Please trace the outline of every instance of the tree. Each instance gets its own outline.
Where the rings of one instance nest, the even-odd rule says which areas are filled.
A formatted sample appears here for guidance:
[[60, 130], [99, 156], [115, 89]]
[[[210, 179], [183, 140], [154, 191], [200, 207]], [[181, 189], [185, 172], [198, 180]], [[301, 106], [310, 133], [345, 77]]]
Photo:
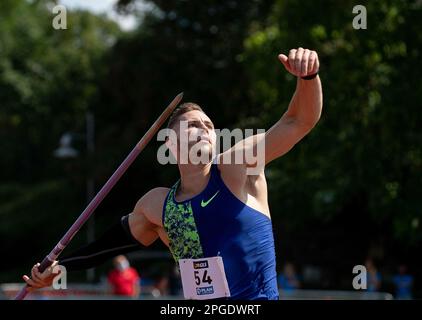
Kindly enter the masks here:
[[[22, 251], [16, 248], [24, 248], [36, 255], [45, 254], [45, 250], [53, 244], [52, 239], [58, 239], [58, 231], [62, 232], [74, 219], [84, 201], [84, 184], [85, 178], [83, 168], [86, 160], [82, 159], [68, 164], [73, 172], [65, 172], [58, 160], [53, 158], [53, 150], [57, 147], [59, 139], [65, 128], [77, 131], [84, 127], [84, 115], [87, 109], [91, 108], [97, 93], [97, 83], [106, 67], [102, 62], [104, 56], [119, 34], [119, 30], [116, 24], [104, 18], [95, 16], [86, 12], [76, 12], [68, 13], [68, 30], [54, 30], [51, 24], [54, 16], [48, 6], [50, 1], [14, 1], [1, 1], [0, 9], [0, 143], [2, 150], [0, 180], [0, 215], [3, 221], [0, 227], [0, 237], [2, 241], [1, 254], [8, 253], [8, 262], [2, 266], [3, 271], [15, 264], [24, 267], [23, 260], [34, 260], [34, 256], [22, 256]], [[12, 277], [9, 271], [7, 276]]]
[[274, 219], [283, 231], [291, 252], [300, 260], [306, 259], [334, 265], [344, 258], [350, 262], [364, 259], [371, 244], [388, 251], [396, 243], [407, 250], [414, 250], [421, 246], [422, 236], [420, 223], [422, 216], [419, 203], [420, 176], [422, 153], [421, 134], [418, 128], [422, 119], [418, 107], [421, 96], [419, 73], [421, 57], [421, 41], [420, 28], [421, 4], [417, 1], [373, 1], [365, 3], [368, 15], [368, 30], [355, 30], [352, 26], [354, 1], [321, 1], [304, 2], [286, 0], [276, 1], [269, 17], [246, 41], [245, 59], [252, 85], [248, 92], [251, 99], [262, 106], [262, 124], [268, 126], [286, 109], [296, 80], [284, 73], [281, 67], [276, 68], [276, 54], [300, 46], [317, 50], [321, 60], [321, 74], [324, 90], [324, 110], [320, 122], [307, 138], [285, 157], [269, 168], [270, 196]]

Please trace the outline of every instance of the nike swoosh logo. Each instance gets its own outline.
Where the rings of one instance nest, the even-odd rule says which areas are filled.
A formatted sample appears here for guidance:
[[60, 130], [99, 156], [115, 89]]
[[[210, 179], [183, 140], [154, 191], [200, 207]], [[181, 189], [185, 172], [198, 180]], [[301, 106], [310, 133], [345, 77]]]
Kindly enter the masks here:
[[218, 190], [209, 200], [204, 202], [204, 200], [201, 201], [201, 207], [205, 207], [216, 197], [220, 190]]

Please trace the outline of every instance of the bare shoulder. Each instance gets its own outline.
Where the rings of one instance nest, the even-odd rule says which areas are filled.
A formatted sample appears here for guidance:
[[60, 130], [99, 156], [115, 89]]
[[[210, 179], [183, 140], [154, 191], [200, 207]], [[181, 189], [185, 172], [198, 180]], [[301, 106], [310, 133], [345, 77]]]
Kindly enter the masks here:
[[218, 165], [222, 180], [229, 190], [240, 200], [251, 207], [269, 216], [270, 216], [268, 204], [267, 185], [264, 170], [257, 170], [256, 175], [254, 171], [248, 173], [248, 166], [240, 164], [224, 164], [220, 162]]
[[226, 185], [228, 186], [231, 191], [241, 190], [245, 185], [247, 179], [245, 167], [241, 165], [229, 164], [225, 164], [219, 163], [218, 168], [220, 172], [221, 177]]
[[259, 170], [258, 174], [251, 174], [246, 166], [233, 164], [229, 165], [225, 164], [219, 164], [218, 166], [222, 179], [228, 188], [236, 195], [238, 195], [243, 198], [244, 197], [240, 195], [244, 195], [246, 193], [256, 197], [260, 195], [263, 191], [266, 195], [267, 188], [266, 187], [266, 180], [264, 171]]
[[158, 226], [162, 226], [162, 212], [165, 199], [170, 189], [165, 187], [159, 187], [152, 189], [139, 199], [135, 206], [133, 213], [136, 214], [142, 214], [152, 223]]

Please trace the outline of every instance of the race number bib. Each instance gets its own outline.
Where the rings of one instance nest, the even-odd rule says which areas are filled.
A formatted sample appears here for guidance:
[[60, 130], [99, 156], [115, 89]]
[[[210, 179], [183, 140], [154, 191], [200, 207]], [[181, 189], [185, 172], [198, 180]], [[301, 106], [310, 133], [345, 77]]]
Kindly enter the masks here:
[[208, 299], [212, 299], [226, 297], [230, 297], [230, 293], [224, 269], [222, 257], [218, 256], [214, 257], [199, 259], [180, 259], [179, 261], [183, 290], [185, 299], [203, 300]]

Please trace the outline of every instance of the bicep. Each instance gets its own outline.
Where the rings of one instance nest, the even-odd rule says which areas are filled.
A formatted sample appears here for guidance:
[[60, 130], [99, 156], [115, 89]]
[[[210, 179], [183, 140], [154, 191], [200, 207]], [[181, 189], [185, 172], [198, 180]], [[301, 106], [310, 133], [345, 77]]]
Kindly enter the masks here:
[[292, 149], [296, 143], [300, 141], [310, 130], [304, 125], [302, 125], [297, 121], [287, 116], [284, 116], [265, 133], [264, 137], [265, 161], [265, 165], [272, 161], [282, 156]]
[[305, 125], [301, 125], [299, 122], [288, 116], [284, 116], [266, 132], [257, 134], [246, 138], [236, 144], [227, 151], [222, 154], [220, 158], [220, 162], [228, 161], [232, 164], [239, 163], [239, 159], [247, 167], [256, 167], [263, 169], [266, 164], [277, 158], [282, 156], [286, 153], [310, 131]]
[[165, 197], [167, 196], [168, 188], [154, 188], [145, 194], [137, 203], [133, 211], [129, 216], [129, 225], [133, 236], [140, 242], [145, 245], [149, 245], [155, 241], [159, 236], [160, 227], [162, 229], [161, 222], [162, 210]]
[[158, 234], [156, 231], [155, 225], [148, 220], [143, 212], [135, 209], [133, 213], [129, 214], [129, 226], [133, 237], [143, 245], [148, 246], [154, 242], [158, 238]]

